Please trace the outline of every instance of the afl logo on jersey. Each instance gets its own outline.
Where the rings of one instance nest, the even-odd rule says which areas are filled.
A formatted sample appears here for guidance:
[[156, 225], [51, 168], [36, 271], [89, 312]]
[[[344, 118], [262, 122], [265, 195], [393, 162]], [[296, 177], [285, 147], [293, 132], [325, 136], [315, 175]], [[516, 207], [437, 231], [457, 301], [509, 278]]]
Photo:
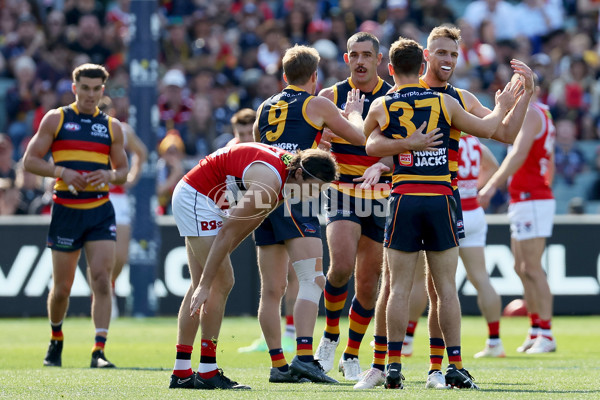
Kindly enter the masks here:
[[69, 122], [64, 125], [64, 129], [68, 130], [69, 131], [78, 131], [81, 129], [80, 125], [74, 122]]
[[398, 156], [399, 164], [402, 166], [408, 167], [413, 166], [413, 158], [412, 153], [408, 152], [404, 153], [403, 153]]
[[91, 135], [106, 138], [108, 138], [107, 130], [107, 126], [97, 123], [96, 123], [91, 126], [91, 131], [92, 129]]

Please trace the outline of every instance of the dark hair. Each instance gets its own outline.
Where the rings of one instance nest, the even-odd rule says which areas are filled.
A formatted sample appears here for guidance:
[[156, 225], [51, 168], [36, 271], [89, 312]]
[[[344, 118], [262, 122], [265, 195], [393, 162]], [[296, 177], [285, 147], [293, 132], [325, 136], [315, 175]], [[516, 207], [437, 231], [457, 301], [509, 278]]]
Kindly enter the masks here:
[[87, 63], [79, 66], [73, 70], [72, 77], [74, 82], [79, 82], [81, 77], [94, 78], [101, 78], [103, 84], [108, 80], [109, 74], [105, 67], [101, 65], [95, 64]]
[[303, 85], [307, 82], [313, 73], [317, 70], [320, 59], [319, 54], [316, 49], [306, 46], [296, 44], [295, 46], [287, 50], [282, 60], [283, 69], [289, 84]]
[[254, 123], [256, 119], [256, 111], [250, 108], [243, 108], [235, 113], [232, 117], [230, 121], [232, 125], [249, 125]]
[[423, 48], [414, 40], [401, 37], [391, 45], [389, 52], [389, 57], [395, 74], [404, 75], [418, 75], [423, 61]]
[[378, 38], [372, 34], [368, 32], [358, 32], [353, 35], [348, 39], [347, 44], [347, 49], [349, 53], [350, 48], [354, 43], [368, 41], [372, 42], [373, 47], [376, 55], [379, 54], [380, 44]]
[[98, 108], [103, 112], [108, 113], [109, 110], [113, 108], [113, 103], [110, 97], [107, 96], [103, 96], [100, 100], [98, 104]]
[[306, 149], [295, 154], [286, 168], [291, 171], [296, 171], [299, 167], [303, 171], [302, 175], [304, 180], [314, 177], [324, 182], [331, 182], [337, 179], [339, 175], [338, 167], [334, 158], [330, 153], [320, 149]]

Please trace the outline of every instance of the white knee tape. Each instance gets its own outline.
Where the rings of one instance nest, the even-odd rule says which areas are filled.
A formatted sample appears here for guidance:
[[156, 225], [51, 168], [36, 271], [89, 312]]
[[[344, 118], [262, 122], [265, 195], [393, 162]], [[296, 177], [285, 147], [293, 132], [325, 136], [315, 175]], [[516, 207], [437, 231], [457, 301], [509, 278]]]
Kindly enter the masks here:
[[317, 265], [322, 263], [322, 258], [311, 258], [294, 262], [293, 266], [299, 281], [299, 289], [297, 298], [307, 300], [312, 302], [318, 305], [323, 290], [316, 282], [316, 277], [324, 276], [321, 268], [317, 269]]

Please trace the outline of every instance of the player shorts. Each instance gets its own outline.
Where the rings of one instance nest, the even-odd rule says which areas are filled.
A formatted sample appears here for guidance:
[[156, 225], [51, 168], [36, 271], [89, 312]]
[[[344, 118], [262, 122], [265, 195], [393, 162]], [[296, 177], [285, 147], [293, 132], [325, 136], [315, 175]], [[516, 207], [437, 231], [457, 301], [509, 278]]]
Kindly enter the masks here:
[[458, 246], [458, 239], [456, 231], [456, 204], [454, 196], [450, 195], [421, 196], [415, 195], [402, 195], [393, 193], [389, 199], [389, 213], [386, 222], [384, 243], [385, 247], [406, 252], [414, 252], [422, 250], [431, 251], [443, 251]]
[[556, 204], [554, 199], [545, 199], [543, 200], [532, 200], [513, 203], [509, 203], [508, 216], [510, 221], [511, 233], [511, 237], [518, 241], [536, 238], [546, 238], [552, 236], [553, 224], [553, 219], [555, 212]]
[[466, 238], [465, 237], [464, 216], [463, 213], [461, 200], [459, 190], [453, 190], [453, 195], [455, 199], [457, 207], [456, 208], [457, 237], [460, 239]]
[[216, 236], [222, 226], [227, 213], [216, 205], [212, 199], [200, 193], [181, 179], [174, 189], [172, 200], [172, 205], [173, 215], [181, 237], [185, 237]]
[[127, 193], [110, 193], [110, 201], [112, 202], [115, 213], [116, 225], [130, 225], [131, 221], [131, 214], [129, 200]]
[[460, 247], [484, 247], [486, 243], [486, 238], [488, 226], [485, 217], [484, 209], [480, 207], [474, 210], [463, 211], [465, 238], [460, 238], [459, 243]]
[[329, 188], [327, 194], [326, 208], [327, 218], [327, 225], [335, 221], [346, 220], [354, 222], [361, 226], [361, 234], [379, 243], [383, 243], [386, 217], [387, 213], [387, 199], [364, 199], [347, 195], [333, 188]]
[[51, 219], [47, 239], [47, 246], [53, 250], [69, 252], [81, 249], [85, 242], [103, 240], [116, 240], [116, 230], [115, 215], [112, 203], [109, 201], [100, 206], [90, 209], [79, 209], [67, 207], [55, 203], [52, 208]]
[[321, 238], [321, 228], [319, 220], [315, 212], [308, 202], [290, 204], [287, 200], [271, 212], [268, 216], [254, 232], [254, 238], [257, 246], [264, 246], [278, 244], [284, 244], [285, 240], [302, 237], [314, 237]]

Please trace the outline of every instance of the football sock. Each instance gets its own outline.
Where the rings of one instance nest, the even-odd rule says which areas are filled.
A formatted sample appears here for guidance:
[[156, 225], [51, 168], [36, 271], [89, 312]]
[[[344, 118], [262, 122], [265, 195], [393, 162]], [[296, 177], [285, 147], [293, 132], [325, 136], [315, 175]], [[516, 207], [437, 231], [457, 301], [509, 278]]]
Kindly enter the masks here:
[[285, 329], [285, 335], [294, 338], [295, 336], [296, 329], [295, 328], [293, 315], [286, 315], [285, 318], [286, 322]]
[[284, 372], [288, 371], [289, 367], [284, 355], [282, 347], [278, 349], [275, 349], [269, 350], [269, 354], [271, 359], [271, 363], [273, 368], [276, 368], [283, 372]]
[[300, 361], [305, 362], [310, 362], [314, 360], [313, 353], [313, 337], [296, 337], [297, 349], [297, 356]]
[[401, 362], [401, 353], [403, 342], [401, 341], [399, 342], [388, 342], [387, 349], [388, 347], [388, 365], [393, 363], [397, 363], [400, 364]]
[[547, 320], [540, 320], [540, 329], [539, 334], [547, 338], [548, 339], [552, 340], [553, 336], [551, 330], [551, 320], [549, 319]]
[[441, 371], [441, 367], [443, 359], [445, 347], [444, 339], [440, 338], [430, 338], [430, 369], [429, 374], [433, 371]]
[[108, 330], [109, 329], [98, 328], [97, 330], [96, 328], [95, 344], [92, 350], [92, 352], [94, 352], [98, 350], [104, 350], [107, 337], [99, 334], [102, 333], [107, 334]]
[[324, 293], [324, 299], [326, 319], [326, 327], [324, 333], [324, 337], [332, 341], [338, 341], [340, 333], [339, 326], [339, 320], [346, 301], [348, 285], [347, 283], [341, 287], [333, 287], [327, 279], [325, 286]]
[[418, 321], [408, 321], [408, 324], [404, 341], [406, 343], [410, 343], [412, 342], [414, 338], [414, 334], [417, 326]]
[[374, 345], [373, 360], [371, 366], [382, 371], [382, 373], [385, 369], [385, 362], [387, 351], [387, 336], [382, 336], [374, 335]]
[[178, 344], [176, 347], [176, 358], [173, 371], [173, 375], [177, 376], [179, 378], [186, 378], [193, 374], [191, 366], [191, 358], [193, 346], [184, 345]]
[[454, 346], [452, 347], [447, 347], [446, 351], [447, 351], [448, 356], [449, 360], [449, 364], [454, 364], [458, 370], [463, 368], [461, 353], [461, 346]]
[[50, 322], [51, 326], [51, 332], [52, 330], [51, 336], [51, 340], [55, 340], [60, 341], [64, 340], [64, 336], [62, 330], [63, 320], [59, 321], [61, 322], [55, 323]]
[[499, 328], [500, 321], [495, 321], [493, 322], [489, 322], [488, 325], [488, 329], [489, 337], [487, 343], [493, 346], [498, 344], [500, 343]]
[[216, 355], [217, 341], [202, 339], [201, 342], [201, 353], [200, 362], [198, 368], [198, 373], [201, 378], [205, 379], [209, 379], [218, 374], [216, 359]]
[[354, 297], [351, 306], [349, 314], [349, 335], [347, 345], [343, 354], [343, 359], [346, 360], [352, 358], [358, 358], [359, 348], [369, 324], [374, 314], [374, 309], [367, 310], [363, 308], [356, 297]]
[[540, 319], [538, 314], [536, 313], [533, 313], [529, 314], [530, 321], [530, 325], [529, 334], [530, 339], [534, 339], [538, 336], [540, 327]]

